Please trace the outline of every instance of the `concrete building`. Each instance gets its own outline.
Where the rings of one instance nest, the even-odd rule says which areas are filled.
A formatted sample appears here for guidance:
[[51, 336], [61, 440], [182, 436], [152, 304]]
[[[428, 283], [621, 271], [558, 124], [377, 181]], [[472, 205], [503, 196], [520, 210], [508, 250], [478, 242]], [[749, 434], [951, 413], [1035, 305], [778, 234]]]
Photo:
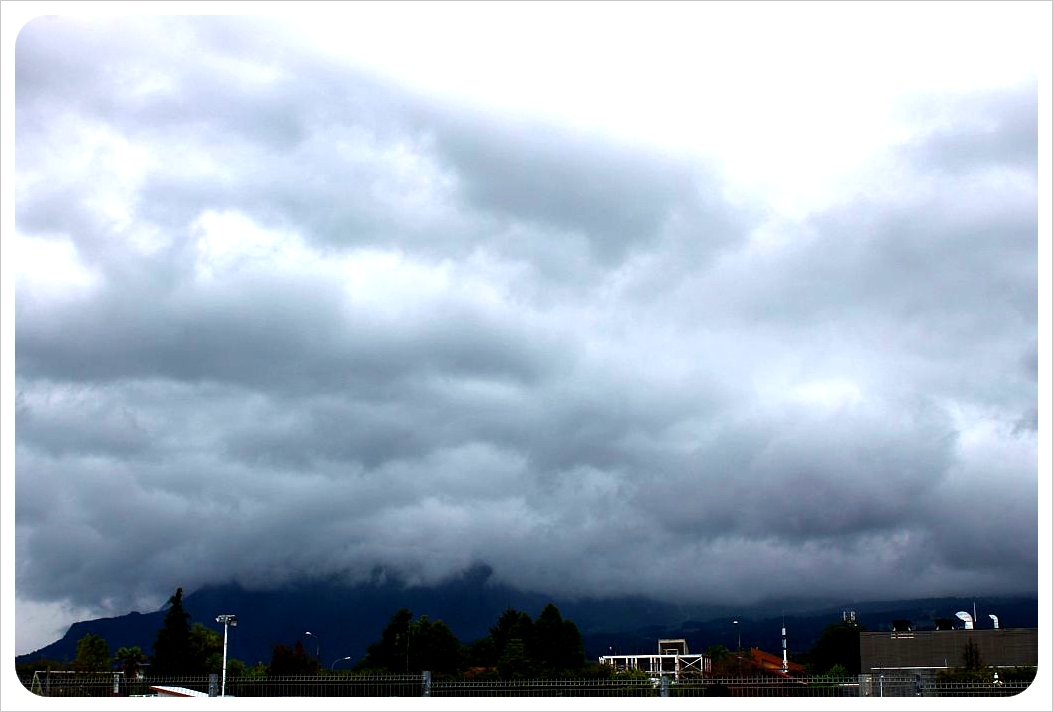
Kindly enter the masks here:
[[970, 639], [976, 645], [983, 665], [990, 667], [1038, 667], [1038, 629], [966, 629], [919, 631], [860, 632], [860, 653], [861, 673], [866, 675], [895, 674], [919, 674], [926, 679], [933, 679], [938, 672], [962, 666], [964, 650]]

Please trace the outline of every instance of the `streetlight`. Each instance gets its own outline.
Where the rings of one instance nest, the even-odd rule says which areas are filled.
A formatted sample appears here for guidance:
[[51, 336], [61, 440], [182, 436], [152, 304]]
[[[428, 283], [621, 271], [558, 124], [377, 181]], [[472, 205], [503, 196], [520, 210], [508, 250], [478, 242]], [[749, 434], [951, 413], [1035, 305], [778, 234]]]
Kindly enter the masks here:
[[351, 656], [344, 656], [346, 657], [338, 658], [332, 662], [331, 666], [331, 670], [335, 668], [335, 664], [338, 662], [352, 659]]
[[320, 663], [320, 644], [318, 636], [309, 631], [305, 631], [305, 636], [310, 636], [315, 637], [316, 641], [316, 657]]
[[740, 620], [736, 619], [732, 621], [738, 636], [738, 651], [741, 655], [741, 632], [739, 626], [739, 621]]
[[224, 641], [223, 648], [222, 671], [221, 696], [225, 698], [225, 689], [226, 667], [227, 651], [228, 627], [237, 627], [237, 619], [236, 615], [228, 614], [221, 614], [216, 617], [216, 621], [223, 624], [224, 628]]

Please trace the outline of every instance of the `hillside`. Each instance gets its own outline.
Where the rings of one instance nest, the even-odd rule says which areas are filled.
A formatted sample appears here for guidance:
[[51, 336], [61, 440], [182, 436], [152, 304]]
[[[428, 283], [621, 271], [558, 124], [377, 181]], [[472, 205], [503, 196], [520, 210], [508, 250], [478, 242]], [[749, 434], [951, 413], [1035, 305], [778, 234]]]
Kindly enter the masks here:
[[[560, 600], [491, 583], [487, 569], [482, 566], [459, 579], [434, 588], [411, 588], [392, 581], [348, 587], [335, 582], [313, 582], [271, 591], [249, 591], [235, 585], [208, 588], [184, 595], [184, 605], [194, 622], [221, 629], [214, 619], [219, 613], [235, 613], [240, 623], [229, 635], [229, 656], [250, 663], [269, 662], [274, 644], [303, 642], [308, 653], [319, 656], [324, 667], [347, 655], [358, 660], [399, 607], [446, 622], [463, 643], [485, 636], [504, 608], [511, 607], [536, 615], [550, 600], [582, 630], [588, 659], [610, 652], [651, 652], [659, 637], [684, 637], [692, 650], [703, 650], [714, 643], [736, 648], [739, 633], [743, 647], [755, 646], [772, 651], [781, 651], [780, 628], [785, 619], [791, 655], [810, 650], [826, 625], [840, 620], [842, 609], [853, 609], [866, 630], [888, 630], [893, 619], [912, 619], [918, 629], [932, 628], [935, 617], [952, 617], [957, 610], [972, 610], [973, 599], [950, 598], [826, 605], [797, 602], [783, 613], [771, 603], [738, 611], [716, 606], [685, 607], [638, 598]], [[104, 637], [113, 652], [121, 646], [137, 645], [149, 654], [165, 613], [158, 611], [78, 622], [58, 641], [15, 659], [18, 664], [38, 659], [70, 660], [75, 657], [77, 640], [92, 632]], [[979, 627], [987, 627], [986, 612], [997, 613], [1003, 627], [1037, 627], [1037, 597], [978, 599]]]

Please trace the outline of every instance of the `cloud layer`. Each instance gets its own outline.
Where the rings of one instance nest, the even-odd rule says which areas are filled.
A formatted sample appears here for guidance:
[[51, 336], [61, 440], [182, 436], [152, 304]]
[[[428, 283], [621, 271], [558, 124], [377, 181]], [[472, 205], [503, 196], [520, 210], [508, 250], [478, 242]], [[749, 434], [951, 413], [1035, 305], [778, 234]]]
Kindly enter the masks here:
[[1037, 587], [1037, 87], [1032, 80], [1002, 89], [903, 98], [912, 133], [860, 167], [836, 199], [803, 218], [780, 215], [759, 197], [730, 199], [718, 161], [656, 150], [535, 117], [508, 115], [419, 95], [295, 43], [248, 18], [40, 19], [23, 29], [17, 45], [16, 584], [20, 599], [124, 610], [175, 589], [235, 579], [253, 587], [332, 572], [362, 578], [379, 565], [414, 582], [436, 582], [482, 560], [502, 582], [559, 594], [643, 594], [698, 602], [817, 594], [831, 599], [1031, 591]]

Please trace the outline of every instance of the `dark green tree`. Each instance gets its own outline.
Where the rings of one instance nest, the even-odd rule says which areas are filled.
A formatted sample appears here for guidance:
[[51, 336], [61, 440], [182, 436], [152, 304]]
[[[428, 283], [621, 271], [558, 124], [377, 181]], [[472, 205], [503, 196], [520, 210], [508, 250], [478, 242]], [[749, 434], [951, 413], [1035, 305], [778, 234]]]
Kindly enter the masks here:
[[562, 616], [554, 604], [548, 603], [533, 623], [532, 630], [532, 635], [528, 645], [528, 650], [543, 677], [553, 677], [559, 669], [560, 647], [562, 643]]
[[68, 661], [61, 661], [49, 658], [38, 658], [28, 662], [16, 663], [16, 670], [17, 676], [21, 679], [31, 679], [36, 671], [56, 670], [69, 670], [72, 664]]
[[595, 661], [593, 662], [587, 662], [581, 669], [577, 676], [583, 679], [595, 680], [600, 679], [610, 679], [614, 677], [615, 673], [614, 666], [607, 664], [602, 664]]
[[552, 603], [548, 603], [533, 623], [527, 649], [533, 659], [537, 672], [543, 677], [559, 677], [578, 672], [584, 665], [584, 649], [582, 637], [578, 628], [572, 621], [563, 619], [557, 607]]
[[413, 615], [409, 609], [401, 608], [392, 617], [381, 633], [381, 640], [369, 645], [363, 658], [353, 668], [356, 672], [371, 671], [397, 673], [403, 673], [409, 670], [410, 625]]
[[380, 640], [368, 646], [366, 654], [352, 669], [357, 672], [370, 671], [394, 673], [418, 672], [425, 669], [444, 676], [462, 672], [466, 661], [462, 645], [448, 626], [441, 620], [432, 621], [425, 615], [413, 621], [413, 614], [409, 609], [403, 608], [396, 612], [382, 631]]
[[[258, 661], [255, 665], [249, 667], [242, 665], [247, 668], [243, 671], [243, 675], [253, 678], [263, 678], [267, 676], [269, 667]], [[228, 667], [230, 662], [228, 659]]]
[[168, 601], [169, 605], [162, 627], [158, 632], [153, 648], [154, 652], [151, 662], [151, 676], [168, 676], [193, 674], [193, 660], [191, 652], [189, 614], [184, 610], [182, 602], [183, 589], [179, 587], [176, 592]]
[[221, 634], [199, 623], [194, 623], [189, 633], [189, 668], [193, 674], [221, 673], [223, 643]]
[[125, 675], [130, 677], [136, 675], [147, 660], [146, 656], [142, 651], [139, 646], [120, 647], [114, 655], [114, 661]]
[[497, 656], [495, 650], [494, 642], [491, 636], [487, 635], [472, 642], [468, 645], [464, 647], [465, 665], [471, 668], [489, 668], [495, 665]]
[[976, 671], [984, 669], [984, 665], [982, 659], [978, 646], [971, 637], [964, 647], [962, 656], [963, 668], [968, 671]]
[[714, 644], [705, 649], [704, 653], [711, 660], [711, 670], [713, 675], [718, 677], [734, 675], [737, 669], [737, 659], [733, 656], [731, 651], [725, 646], [721, 644]]
[[978, 646], [971, 637], [962, 649], [961, 665], [957, 667], [937, 673], [936, 681], [945, 682], [991, 682], [993, 678], [993, 669], [986, 667], [982, 659]]
[[574, 674], [581, 670], [586, 664], [583, 638], [579, 628], [572, 620], [564, 619], [562, 623], [562, 641], [561, 654], [558, 660], [559, 669], [561, 673]]
[[492, 642], [490, 647], [492, 658], [486, 662], [490, 665], [495, 665], [502, 655], [505, 648], [512, 639], [519, 639], [525, 646], [531, 637], [532, 620], [527, 613], [508, 607], [502, 612], [494, 626], [489, 629], [489, 637]]
[[501, 679], [527, 679], [537, 677], [538, 671], [534, 660], [528, 653], [527, 647], [521, 638], [513, 638], [507, 642], [497, 662], [497, 671]]
[[302, 641], [298, 641], [292, 648], [279, 644], [275, 645], [272, 652], [272, 659], [267, 671], [268, 676], [312, 675], [319, 673], [319, 662], [308, 655], [304, 649]]
[[849, 677], [850, 674], [844, 666], [840, 664], [835, 664], [824, 674], [829, 677], [837, 679]]
[[105, 671], [111, 668], [111, 660], [109, 646], [103, 638], [97, 634], [91, 633], [78, 640], [76, 656], [73, 662], [73, 668], [78, 671], [93, 672]]
[[[228, 679], [233, 678], [245, 677], [248, 673], [246, 664], [240, 659], [227, 657], [227, 675]], [[222, 671], [222, 661], [221, 661], [218, 669]]]
[[839, 664], [849, 675], [859, 675], [861, 667], [859, 648], [859, 634], [863, 627], [851, 621], [840, 621], [827, 626], [813, 648], [806, 656], [807, 666], [812, 674], [825, 674]]
[[1036, 667], [1019, 666], [1010, 668], [1003, 668], [999, 670], [999, 676], [1003, 683], [1016, 682], [1021, 682], [1030, 683], [1034, 681], [1037, 671]]
[[450, 628], [442, 620], [430, 621], [427, 616], [421, 616], [418, 620], [411, 623], [409, 627], [409, 639], [410, 649], [409, 670], [413, 672], [428, 670], [441, 675], [448, 675], [461, 672], [464, 657], [460, 643]]

